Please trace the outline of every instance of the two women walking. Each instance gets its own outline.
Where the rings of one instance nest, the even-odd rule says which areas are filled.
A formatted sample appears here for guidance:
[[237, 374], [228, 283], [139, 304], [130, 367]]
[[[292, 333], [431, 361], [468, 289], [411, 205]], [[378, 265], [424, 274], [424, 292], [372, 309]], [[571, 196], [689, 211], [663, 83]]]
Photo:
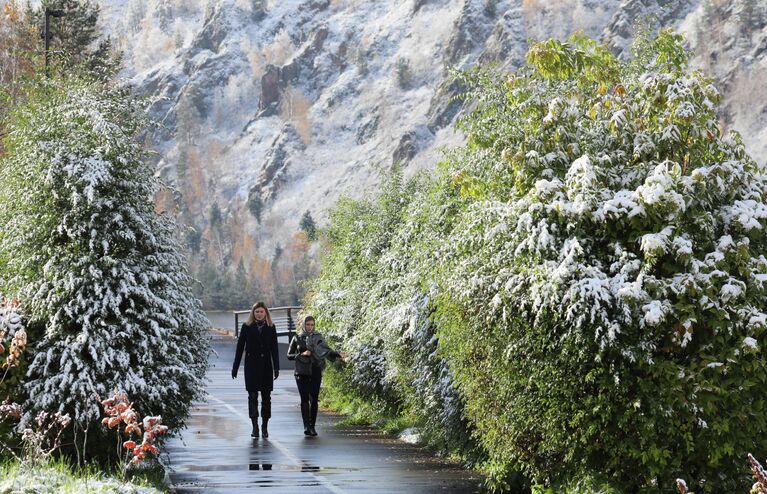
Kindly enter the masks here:
[[[271, 394], [273, 383], [279, 376], [279, 357], [276, 330], [267, 307], [263, 302], [258, 302], [252, 308], [247, 321], [241, 326], [231, 378], [236, 379], [244, 351], [245, 353], [245, 382], [248, 395], [248, 406], [252, 427], [251, 437], [256, 438], [260, 435], [268, 439], [268, 422], [271, 417]], [[347, 358], [346, 352], [336, 352], [329, 347], [322, 336], [316, 330], [316, 320], [311, 316], [305, 316], [302, 325], [303, 331], [292, 339], [289, 345], [287, 358], [296, 362], [294, 374], [301, 399], [301, 409], [305, 436], [317, 436], [315, 428], [322, 374], [326, 361]], [[260, 432], [258, 425], [258, 393], [261, 393], [261, 414], [262, 422]]]

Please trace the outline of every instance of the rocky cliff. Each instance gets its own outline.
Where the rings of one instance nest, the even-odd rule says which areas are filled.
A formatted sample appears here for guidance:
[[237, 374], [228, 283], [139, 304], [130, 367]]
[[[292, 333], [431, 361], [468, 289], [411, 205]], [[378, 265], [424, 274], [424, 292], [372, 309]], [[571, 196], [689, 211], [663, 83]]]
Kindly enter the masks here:
[[158, 164], [161, 175], [176, 185], [181, 194], [164, 200], [175, 203], [185, 221], [202, 233], [203, 248], [195, 259], [233, 269], [242, 258], [250, 270], [253, 258], [270, 259], [278, 243], [286, 244], [307, 209], [322, 224], [323, 214], [342, 194], [362, 198], [375, 192], [381, 170], [402, 162], [406, 174], [433, 166], [440, 158], [440, 148], [462, 142], [451, 126], [460, 108], [448, 98], [461, 89], [449, 83], [449, 67], [467, 68], [480, 62], [495, 62], [510, 70], [522, 63], [529, 39], [564, 37], [578, 29], [601, 38], [617, 51], [625, 53], [639, 23], [668, 25], [686, 32], [697, 64], [714, 76], [726, 94], [722, 123], [742, 131], [748, 148], [763, 163], [766, 157], [764, 77], [767, 71], [767, 0], [379, 0], [211, 0], [206, 3], [189, 0], [102, 0], [104, 22], [126, 55], [125, 73], [140, 94], [150, 96], [150, 114], [163, 125], [151, 136], [159, 151]]

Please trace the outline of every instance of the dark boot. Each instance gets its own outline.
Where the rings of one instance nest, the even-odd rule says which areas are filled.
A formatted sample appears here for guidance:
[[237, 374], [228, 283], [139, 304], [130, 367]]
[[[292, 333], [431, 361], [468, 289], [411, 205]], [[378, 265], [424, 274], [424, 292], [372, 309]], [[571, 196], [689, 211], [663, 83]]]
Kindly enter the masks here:
[[264, 438], [268, 438], [269, 436], [267, 427], [269, 418], [263, 418], [262, 421], [262, 437]]
[[316, 395], [312, 395], [311, 406], [309, 425], [309, 431], [311, 436], [317, 436], [317, 433], [315, 429], [315, 426], [318, 413], [318, 398]]
[[252, 424], [252, 428], [251, 437], [254, 438], [258, 438], [259, 436], [259, 432], [258, 421], [257, 417], [252, 417], [251, 420]]
[[301, 400], [301, 410], [304, 427], [304, 435], [310, 436], [310, 405], [307, 400]]

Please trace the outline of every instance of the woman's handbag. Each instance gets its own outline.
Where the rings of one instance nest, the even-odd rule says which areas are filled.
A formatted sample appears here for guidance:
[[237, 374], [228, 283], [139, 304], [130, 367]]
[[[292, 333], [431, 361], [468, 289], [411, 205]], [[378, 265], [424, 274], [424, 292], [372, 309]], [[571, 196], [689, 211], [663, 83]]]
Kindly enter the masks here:
[[298, 354], [295, 359], [295, 376], [310, 377], [312, 374], [312, 358], [300, 354], [308, 349], [307, 347], [305, 338], [298, 337], [295, 342], [296, 344]]
[[311, 357], [307, 357], [300, 355], [296, 357], [295, 364], [295, 376], [303, 376], [310, 377], [312, 374], [312, 361]]

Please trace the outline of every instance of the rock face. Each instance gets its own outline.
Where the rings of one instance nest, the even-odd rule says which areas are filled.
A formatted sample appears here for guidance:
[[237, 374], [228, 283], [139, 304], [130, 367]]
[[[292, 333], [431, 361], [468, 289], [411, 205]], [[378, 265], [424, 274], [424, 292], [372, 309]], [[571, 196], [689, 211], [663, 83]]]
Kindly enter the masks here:
[[[270, 253], [296, 230], [301, 216], [307, 209], [322, 225], [325, 211], [343, 194], [361, 198], [374, 190], [379, 181], [378, 165], [400, 163], [407, 174], [432, 166], [440, 159], [439, 148], [463, 142], [451, 125], [460, 113], [461, 104], [449, 100], [463, 89], [449, 79], [449, 67], [468, 68], [479, 62], [493, 62], [510, 71], [522, 64], [529, 39], [562, 38], [579, 29], [601, 38], [618, 53], [626, 55], [639, 19], [655, 16], [649, 23], [686, 31], [698, 65], [712, 74], [726, 93], [723, 124], [742, 130], [748, 150], [763, 163], [767, 157], [764, 78], [767, 74], [767, 6], [763, 0], [373, 0], [210, 0], [101, 0], [105, 23], [125, 53], [125, 73], [138, 93], [150, 96], [149, 113], [162, 124], [151, 135], [159, 151], [159, 171], [179, 189], [184, 220], [206, 235], [210, 227], [206, 212], [215, 200], [239, 237], [253, 236], [247, 251], [217, 256], [237, 263], [238, 257]], [[256, 195], [263, 203], [260, 223], [245, 205]]]
[[250, 190], [250, 194], [258, 194], [263, 201], [267, 203], [272, 200], [279, 190], [286, 182], [290, 167], [292, 156], [302, 151], [304, 147], [300, 137], [291, 122], [286, 122], [280, 133], [275, 139], [265, 157], [263, 165], [256, 177], [255, 183]]

